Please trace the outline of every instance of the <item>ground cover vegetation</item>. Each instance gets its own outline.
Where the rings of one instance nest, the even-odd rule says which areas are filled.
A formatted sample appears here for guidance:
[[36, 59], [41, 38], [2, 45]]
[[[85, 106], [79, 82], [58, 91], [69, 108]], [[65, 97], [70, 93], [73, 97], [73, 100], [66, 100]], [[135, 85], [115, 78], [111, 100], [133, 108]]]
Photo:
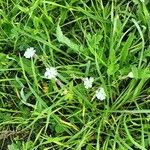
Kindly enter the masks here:
[[150, 150], [150, 91], [149, 87], [150, 69], [150, 0], [48, 0], [0, 0], [0, 148], [3, 150], [61, 150]]

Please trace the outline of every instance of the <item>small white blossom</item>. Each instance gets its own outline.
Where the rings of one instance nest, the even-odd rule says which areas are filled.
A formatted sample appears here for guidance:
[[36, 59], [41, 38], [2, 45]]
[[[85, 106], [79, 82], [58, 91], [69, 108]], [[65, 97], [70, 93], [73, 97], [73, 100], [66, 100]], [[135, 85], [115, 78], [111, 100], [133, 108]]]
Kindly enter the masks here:
[[57, 70], [55, 69], [57, 68], [51, 67], [50, 68], [46, 68], [46, 72], [45, 72], [44, 76], [49, 79], [55, 79], [58, 74]]
[[83, 79], [85, 88], [88, 89], [92, 87], [92, 83], [94, 82], [94, 78], [92, 77], [88, 78], [88, 77], [84, 78]]
[[32, 58], [35, 54], [36, 50], [32, 47], [28, 48], [27, 48], [24, 54], [25, 57], [28, 58]]
[[102, 100], [106, 99], [106, 92], [105, 94], [104, 88], [100, 87], [96, 92], [96, 95], [97, 99]]
[[134, 76], [132, 72], [128, 72], [130, 73], [127, 75], [129, 78], [134, 78]]

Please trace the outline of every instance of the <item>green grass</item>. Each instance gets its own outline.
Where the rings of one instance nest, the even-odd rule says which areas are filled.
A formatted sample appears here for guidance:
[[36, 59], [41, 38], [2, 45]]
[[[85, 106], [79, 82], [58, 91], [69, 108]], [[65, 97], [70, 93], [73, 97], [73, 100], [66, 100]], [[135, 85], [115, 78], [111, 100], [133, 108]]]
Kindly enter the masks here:
[[[149, 0], [145, 0], [144, 3], [139, 0], [46, 0], [1, 0], [0, 3], [0, 146], [1, 150], [64, 150], [150, 150], [150, 92], [149, 88], [150, 68], [150, 4]], [[56, 67], [59, 73], [58, 79], [62, 84], [60, 87], [54, 80], [44, 79], [45, 67]], [[107, 98], [103, 101], [94, 98], [95, 92], [101, 86], [106, 90]], [[25, 50], [30, 47], [36, 48], [36, 58], [28, 59], [23, 56]], [[87, 90], [83, 84], [83, 77], [94, 77], [95, 80], [92, 88]], [[134, 78], [128, 78], [127, 76], [132, 70]], [[67, 90], [66, 94], [61, 93]]]

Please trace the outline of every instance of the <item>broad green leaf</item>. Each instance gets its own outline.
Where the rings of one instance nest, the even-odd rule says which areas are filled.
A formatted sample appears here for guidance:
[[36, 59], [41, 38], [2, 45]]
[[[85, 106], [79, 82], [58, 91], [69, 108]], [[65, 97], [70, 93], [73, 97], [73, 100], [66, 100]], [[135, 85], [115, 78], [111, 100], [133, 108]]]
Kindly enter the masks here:
[[132, 72], [135, 79], [138, 79], [139, 75], [138, 77], [138, 68], [136, 66], [132, 66]]
[[59, 25], [59, 23], [57, 26], [56, 35], [59, 42], [65, 44], [70, 48], [76, 52], [80, 52], [81, 47], [75, 43], [73, 42], [68, 38], [64, 35], [63, 34], [61, 29]]
[[119, 65], [117, 64], [111, 64], [108, 66], [107, 73], [110, 77], [110, 75], [114, 75], [116, 71], [117, 72], [119, 68]]
[[120, 58], [120, 62], [123, 62], [121, 63], [125, 62], [128, 55], [128, 52], [131, 45], [135, 37], [134, 34], [135, 33], [131, 33], [128, 38], [123, 47], [121, 51]]

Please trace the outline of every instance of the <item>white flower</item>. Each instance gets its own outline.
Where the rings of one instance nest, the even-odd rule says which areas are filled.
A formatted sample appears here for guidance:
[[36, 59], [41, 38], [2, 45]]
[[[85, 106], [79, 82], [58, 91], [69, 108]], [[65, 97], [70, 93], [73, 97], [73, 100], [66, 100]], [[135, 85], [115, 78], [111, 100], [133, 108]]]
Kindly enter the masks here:
[[134, 78], [134, 76], [132, 72], [128, 72], [130, 73], [127, 75], [127, 77], [132, 78]]
[[45, 72], [44, 76], [49, 79], [55, 79], [58, 74], [57, 70], [55, 69], [57, 68], [51, 67], [50, 68], [46, 68], [46, 72]]
[[88, 89], [92, 87], [92, 82], [93, 84], [94, 78], [92, 77], [88, 78], [88, 77], [84, 78], [83, 79], [85, 88]]
[[32, 58], [35, 54], [36, 50], [32, 47], [28, 48], [27, 48], [24, 54], [25, 57], [28, 58]]
[[96, 95], [97, 99], [102, 100], [106, 99], [106, 92], [105, 94], [104, 88], [100, 87], [96, 92]]

